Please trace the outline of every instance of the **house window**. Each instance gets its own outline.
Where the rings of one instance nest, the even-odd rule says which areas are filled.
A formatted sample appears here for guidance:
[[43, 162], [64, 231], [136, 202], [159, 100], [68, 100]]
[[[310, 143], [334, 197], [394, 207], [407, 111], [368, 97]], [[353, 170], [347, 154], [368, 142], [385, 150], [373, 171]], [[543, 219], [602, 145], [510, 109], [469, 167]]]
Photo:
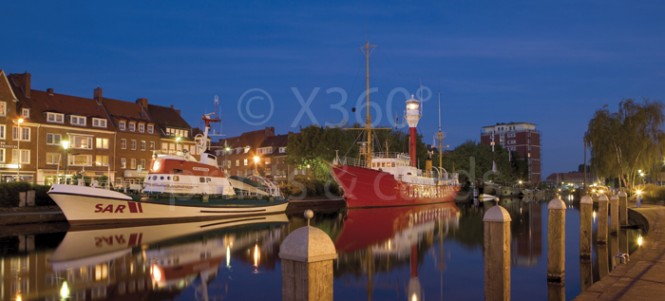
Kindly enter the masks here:
[[28, 108], [22, 108], [21, 113], [22, 117], [27, 118], [31, 117], [30, 116], [30, 109]]
[[5, 154], [6, 150], [7, 149], [1, 148], [0, 151], [0, 162], [5, 162], [6, 152]]
[[286, 151], [287, 147], [279, 147], [279, 153], [286, 153]]
[[[30, 141], [31, 128], [27, 127], [21, 127], [21, 137], [20, 141]], [[17, 134], [18, 127], [13, 127], [13, 139], [15, 140], [19, 140]]]
[[140, 163], [139, 168], [144, 169], [145, 169], [146, 165], [146, 160], [144, 159], [140, 159]]
[[135, 158], [131, 158], [130, 161], [130, 169], [136, 169], [136, 160]]
[[109, 147], [109, 139], [107, 138], [96, 138], [96, 148], [101, 149], [108, 149]]
[[144, 133], [145, 131], [145, 124], [143, 123], [139, 123], [138, 126], [138, 130], [140, 133]]
[[137, 141], [134, 139], [132, 139], [131, 142], [131, 150], [136, 150], [137, 148]]
[[108, 166], [109, 158], [109, 156], [105, 155], [97, 155], [96, 158], [95, 162], [95, 166]]
[[155, 150], [155, 141], [150, 141], [150, 150]]
[[49, 145], [60, 145], [61, 141], [61, 134], [49, 133], [47, 133], [46, 136], [46, 143]]
[[77, 155], [68, 155], [68, 164], [71, 166], [92, 166], [92, 155], [83, 155], [79, 154]]
[[244, 166], [248, 166], [248, 159], [244, 159], [243, 162]]
[[59, 153], [46, 153], [46, 164], [51, 165], [58, 165], [59, 163], [61, 154]]
[[64, 114], [47, 112], [47, 122], [54, 123], [64, 123]]
[[107, 120], [105, 119], [97, 118], [93, 118], [93, 127], [106, 128], [107, 126]]
[[77, 149], [92, 149], [92, 137], [88, 136], [84, 136], [72, 135], [71, 138], [71, 147]]
[[6, 138], [6, 125], [2, 124], [0, 124], [0, 140], [5, 140]]
[[145, 140], [141, 140], [140, 145], [140, 147], [141, 151], [145, 151], [146, 149], [146, 142]]
[[[20, 164], [29, 164], [30, 162], [30, 150], [22, 149], [20, 151], [20, 158], [21, 156]], [[12, 152], [13, 163], [17, 163], [16, 160], [17, 159], [18, 159], [19, 154], [19, 150], [17, 149], [13, 149]]]
[[123, 138], [124, 139], [121, 139], [120, 143], [121, 149], [126, 149], [127, 147], [127, 140]]
[[154, 132], [154, 125], [152, 124], [148, 124], [147, 127], [147, 131], [149, 134], [153, 134]]
[[118, 123], [119, 130], [125, 131], [126, 129], [126, 121], [122, 120]]
[[126, 169], [127, 168], [126, 159], [127, 158], [121, 158], [120, 161], [121, 167], [122, 169]]
[[4, 101], [0, 101], [0, 116], [6, 116], [7, 110], [6, 112], [7, 106], [7, 102]]
[[136, 123], [134, 122], [130, 122], [129, 125], [128, 130], [132, 132], [135, 132], [136, 128]]
[[71, 116], [70, 117], [70, 122], [72, 125], [85, 126], [86, 126], [86, 117], [83, 116], [73, 115]]
[[236, 160], [235, 162], [235, 166], [238, 167], [239, 165], [239, 160]]

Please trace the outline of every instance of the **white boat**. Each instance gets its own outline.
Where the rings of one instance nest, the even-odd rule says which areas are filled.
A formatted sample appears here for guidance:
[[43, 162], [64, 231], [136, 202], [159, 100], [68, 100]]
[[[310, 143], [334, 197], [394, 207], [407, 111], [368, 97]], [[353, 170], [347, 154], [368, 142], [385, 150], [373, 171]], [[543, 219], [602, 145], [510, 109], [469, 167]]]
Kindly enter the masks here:
[[[253, 226], [283, 225], [289, 222], [285, 213], [275, 214], [237, 218], [233, 218], [221, 220], [139, 226], [140, 227], [121, 227], [82, 229], [76, 229], [68, 231], [64, 238], [49, 259], [54, 271], [65, 271], [69, 269], [75, 269], [85, 266], [93, 266], [98, 263], [110, 261], [132, 252], [133, 249], [138, 248], [193, 235], [240, 228], [252, 225]], [[247, 244], [236, 244], [239, 246]]]
[[211, 123], [220, 119], [212, 119], [209, 114], [202, 116], [205, 123], [204, 134], [196, 137], [198, 151], [201, 155], [198, 161], [188, 152], [164, 154], [154, 153], [141, 195], [130, 195], [102, 188], [60, 184], [54, 184], [47, 193], [61, 209], [70, 224], [103, 224], [134, 221], [153, 222], [173, 221], [180, 222], [190, 219], [209, 219], [279, 213], [285, 212], [288, 203], [275, 184], [264, 178], [257, 175], [247, 178], [229, 177], [218, 167], [216, 157], [208, 152], [208, 133]]

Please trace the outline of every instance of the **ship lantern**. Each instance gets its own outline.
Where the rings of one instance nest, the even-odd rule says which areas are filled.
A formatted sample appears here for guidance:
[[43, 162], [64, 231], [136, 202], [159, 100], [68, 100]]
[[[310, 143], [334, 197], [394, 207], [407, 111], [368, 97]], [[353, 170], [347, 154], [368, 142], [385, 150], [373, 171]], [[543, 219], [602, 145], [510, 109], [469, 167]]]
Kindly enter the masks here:
[[406, 115], [405, 117], [410, 128], [416, 128], [421, 116], [420, 103], [413, 95], [412, 95], [410, 99], [406, 101]]

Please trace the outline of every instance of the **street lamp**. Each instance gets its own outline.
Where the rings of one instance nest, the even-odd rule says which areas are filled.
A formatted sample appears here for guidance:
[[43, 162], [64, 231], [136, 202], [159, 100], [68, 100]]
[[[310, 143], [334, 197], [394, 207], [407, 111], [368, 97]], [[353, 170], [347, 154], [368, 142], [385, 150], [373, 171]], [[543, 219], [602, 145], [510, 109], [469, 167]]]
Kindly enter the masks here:
[[66, 185], [67, 183], [67, 179], [68, 159], [67, 152], [70, 145], [70, 142], [67, 140], [62, 140], [61, 143], [61, 145], [64, 151], [65, 156], [64, 160], [65, 160], [65, 170], [64, 179]]
[[258, 155], [254, 155], [253, 159], [254, 163], [254, 169], [255, 175], [259, 176], [258, 169], [258, 165], [260, 161], [260, 157]]
[[[176, 148], [175, 150], [177, 154], [178, 150], [182, 137], [179, 136], [175, 138]], [[182, 150], [181, 148], [180, 150]]]
[[20, 147], [21, 135], [21, 130], [20, 126], [24, 121], [25, 120], [21, 117], [17, 119], [17, 138], [18, 138], [17, 142], [17, 146], [18, 152], [17, 150], [18, 155], [17, 160], [17, 180], [15, 181], [19, 182], [20, 181], [20, 177], [21, 157], [21, 151]]

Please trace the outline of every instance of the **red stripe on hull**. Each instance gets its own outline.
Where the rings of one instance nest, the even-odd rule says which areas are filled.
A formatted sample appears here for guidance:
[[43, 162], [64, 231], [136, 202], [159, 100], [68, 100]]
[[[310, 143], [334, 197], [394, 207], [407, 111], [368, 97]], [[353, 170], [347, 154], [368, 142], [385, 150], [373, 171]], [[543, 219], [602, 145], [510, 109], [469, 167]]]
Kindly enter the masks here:
[[372, 169], [346, 165], [332, 166], [333, 175], [336, 181], [344, 189], [344, 197], [349, 208], [380, 207], [415, 205], [448, 202], [454, 201], [459, 187], [452, 185], [419, 185], [406, 183], [396, 180], [392, 174]]

